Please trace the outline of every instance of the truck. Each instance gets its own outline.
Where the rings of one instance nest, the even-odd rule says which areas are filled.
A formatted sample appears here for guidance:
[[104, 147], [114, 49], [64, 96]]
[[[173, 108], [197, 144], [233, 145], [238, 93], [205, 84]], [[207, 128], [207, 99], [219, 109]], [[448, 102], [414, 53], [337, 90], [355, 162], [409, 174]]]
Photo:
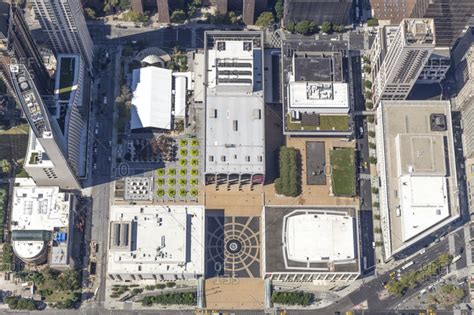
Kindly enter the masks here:
[[453, 264], [460, 260], [462, 257], [462, 255], [458, 255], [454, 257], [451, 262]]
[[401, 267], [401, 270], [404, 270], [413, 265], [414, 265], [415, 262], [413, 261], [411, 261], [407, 263]]

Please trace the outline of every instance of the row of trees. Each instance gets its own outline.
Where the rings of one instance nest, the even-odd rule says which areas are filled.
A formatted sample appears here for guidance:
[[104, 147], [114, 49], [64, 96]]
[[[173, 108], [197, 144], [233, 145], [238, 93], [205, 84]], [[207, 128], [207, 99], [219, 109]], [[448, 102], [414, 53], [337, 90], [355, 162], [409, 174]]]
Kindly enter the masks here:
[[183, 3], [180, 7], [182, 8], [179, 8], [173, 11], [170, 17], [171, 21], [174, 23], [183, 23], [189, 18], [193, 17], [198, 10], [199, 10], [202, 5], [202, 0], [193, 0], [188, 4], [186, 8], [184, 4]]
[[420, 269], [412, 271], [407, 274], [400, 277], [400, 279], [392, 279], [388, 282], [387, 287], [388, 292], [394, 295], [401, 296], [409, 289], [415, 288], [427, 280], [428, 278], [439, 274], [440, 270], [451, 263], [453, 257], [446, 253], [442, 254], [434, 261]]
[[23, 298], [20, 296], [10, 296], [5, 298], [4, 302], [8, 305], [10, 309], [17, 310], [28, 310], [32, 311], [38, 309], [38, 304], [34, 301], [30, 299]]
[[271, 298], [273, 303], [275, 303], [287, 305], [297, 305], [306, 306], [311, 305], [314, 301], [315, 299], [314, 294], [300, 291], [296, 291], [298, 292], [273, 292], [272, 296]]
[[175, 292], [171, 293], [162, 294], [154, 296], [148, 296], [144, 297], [141, 301], [143, 306], [152, 306], [153, 304], [170, 305], [197, 305], [196, 293], [192, 292]]
[[299, 153], [296, 148], [288, 147], [281, 147], [279, 155], [279, 165], [280, 177], [275, 180], [275, 189], [278, 194], [290, 197], [295, 197], [299, 195], [300, 191], [299, 175], [298, 158]]
[[286, 28], [289, 32], [294, 33], [298, 33], [304, 35], [310, 35], [316, 33], [320, 31], [328, 34], [334, 32], [342, 33], [346, 30], [344, 25], [335, 25], [328, 21], [324, 21], [319, 27], [315, 22], [304, 20], [296, 23], [292, 22], [287, 23]]

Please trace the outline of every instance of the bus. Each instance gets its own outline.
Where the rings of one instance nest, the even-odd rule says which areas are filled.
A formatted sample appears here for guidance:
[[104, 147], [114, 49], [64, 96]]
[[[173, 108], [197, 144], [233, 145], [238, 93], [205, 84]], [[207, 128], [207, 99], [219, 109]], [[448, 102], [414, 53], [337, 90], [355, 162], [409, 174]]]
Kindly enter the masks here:
[[401, 267], [401, 270], [404, 270], [413, 265], [414, 265], [415, 262], [413, 261], [411, 261], [407, 263]]
[[462, 257], [461, 255], [458, 255], [454, 257], [451, 262], [453, 264], [460, 260]]

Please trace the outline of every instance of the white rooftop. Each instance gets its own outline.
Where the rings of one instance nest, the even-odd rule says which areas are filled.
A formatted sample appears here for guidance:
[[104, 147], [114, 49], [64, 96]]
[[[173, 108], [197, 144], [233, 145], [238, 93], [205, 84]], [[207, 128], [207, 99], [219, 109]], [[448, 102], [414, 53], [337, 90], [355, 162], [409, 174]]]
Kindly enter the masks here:
[[[61, 230], [67, 232], [69, 224], [70, 202], [71, 197], [69, 193], [61, 193], [58, 187], [46, 187], [31, 186], [27, 187], [15, 187], [13, 193], [13, 201], [11, 217], [11, 231], [48, 231]], [[28, 259], [37, 256], [43, 249], [45, 245], [43, 241], [29, 241], [14, 241], [13, 244], [15, 251], [20, 257]]]
[[[111, 225], [118, 224], [129, 224], [131, 230], [129, 244], [123, 247], [115, 247], [110, 243], [108, 254], [108, 274], [204, 274], [204, 206], [136, 206], [112, 206], [110, 212], [110, 219]], [[111, 228], [111, 233], [115, 230]], [[114, 242], [111, 238], [109, 242]]]
[[171, 129], [172, 92], [172, 70], [160, 68], [152, 66], [133, 70], [132, 87], [133, 95], [131, 113], [131, 129], [148, 128]]
[[289, 105], [290, 109], [300, 108], [303, 109], [341, 109], [348, 113], [349, 109], [349, 102], [348, 83], [316, 82], [303, 82], [299, 81], [297, 82], [290, 82], [289, 87], [289, 99], [290, 97]]
[[351, 260], [355, 258], [355, 227], [353, 218], [345, 213], [317, 210], [296, 210], [285, 217], [283, 228], [284, 241], [288, 259], [295, 261], [308, 263], [313, 262], [343, 261], [347, 260]]
[[447, 186], [447, 181], [445, 177], [441, 176], [415, 176], [405, 175], [400, 178], [400, 210], [402, 225], [402, 238], [404, 242], [408, 240], [445, 219], [449, 217], [449, 208]]

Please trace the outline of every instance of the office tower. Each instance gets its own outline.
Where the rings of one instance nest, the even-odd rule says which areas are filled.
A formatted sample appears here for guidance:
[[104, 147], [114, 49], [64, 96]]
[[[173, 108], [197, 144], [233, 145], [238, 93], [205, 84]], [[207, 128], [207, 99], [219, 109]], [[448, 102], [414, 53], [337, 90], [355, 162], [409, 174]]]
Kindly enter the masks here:
[[[0, 53], [2, 57], [0, 67], [2, 79], [6, 81], [7, 85], [21, 107], [30, 126], [30, 134], [27, 152], [24, 165], [25, 169], [38, 185], [56, 185], [66, 189], [80, 188], [76, 175], [67, 158], [69, 149], [68, 142], [78, 138], [74, 135], [74, 128], [78, 126], [74, 107], [69, 105], [69, 97], [67, 101], [68, 105], [60, 109], [58, 100], [54, 99], [51, 86], [51, 79], [42, 62], [41, 56], [30, 34], [20, 10], [12, 6], [8, 15], [2, 15], [0, 25], [8, 25], [7, 30], [4, 34]], [[71, 100], [77, 93], [78, 88], [74, 88], [68, 94]], [[78, 153], [71, 150], [70, 155]], [[73, 79], [77, 79], [78, 75], [73, 75]], [[82, 125], [78, 130], [84, 130]]]
[[474, 12], [474, 0], [416, 0], [411, 16], [414, 18], [433, 18], [436, 30], [437, 46], [452, 46], [465, 28]]
[[289, 22], [297, 22], [303, 20], [307, 20], [312, 21], [319, 25], [326, 21], [328, 21], [334, 24], [344, 24], [349, 23], [352, 4], [352, 0], [286, 0], [284, 4], [284, 21], [286, 25]]
[[[373, 16], [380, 20], [389, 20], [391, 24], [398, 24], [405, 18], [409, 18], [416, 0], [370, 0], [370, 6], [373, 11]], [[360, 2], [360, 0], [356, 0]]]
[[93, 59], [94, 48], [85, 20], [80, 0], [34, 0], [34, 10], [38, 20], [42, 28], [48, 35], [55, 54], [63, 53], [72, 54], [80, 54], [90, 69]]
[[398, 27], [391, 26], [387, 26], [380, 28], [370, 52], [373, 97], [375, 105], [381, 100], [405, 100], [419, 76], [434, 48], [436, 43], [435, 38], [435, 31], [434, 24], [432, 19], [404, 19]]

